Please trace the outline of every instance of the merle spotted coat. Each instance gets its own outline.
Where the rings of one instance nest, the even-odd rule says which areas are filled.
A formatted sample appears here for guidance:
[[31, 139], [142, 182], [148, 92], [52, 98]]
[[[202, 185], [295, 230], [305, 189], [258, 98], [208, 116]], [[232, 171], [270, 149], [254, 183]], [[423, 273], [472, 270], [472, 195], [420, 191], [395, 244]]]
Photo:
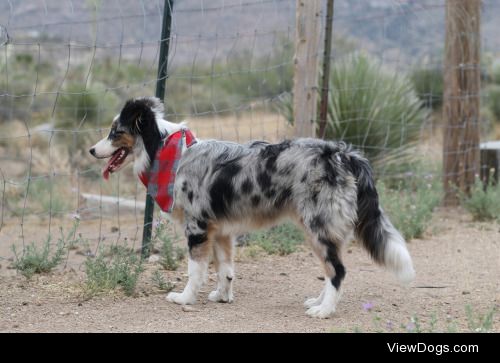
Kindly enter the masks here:
[[[334, 312], [346, 270], [341, 257], [342, 246], [352, 238], [359, 239], [376, 262], [388, 266], [403, 281], [412, 280], [414, 273], [411, 259], [403, 239], [380, 208], [371, 168], [367, 160], [345, 143], [310, 139], [296, 139], [274, 144], [262, 141], [241, 144], [212, 140], [201, 140], [183, 152], [174, 187], [174, 206], [172, 217], [183, 226], [189, 248], [189, 282], [182, 293], [171, 292], [166, 299], [179, 304], [191, 304], [195, 302], [199, 291], [206, 278], [210, 256], [212, 252], [218, 273], [217, 289], [208, 295], [211, 301], [228, 302], [233, 301], [233, 242], [236, 236], [251, 230], [270, 226], [288, 217], [304, 229], [309, 243], [323, 266], [325, 273], [325, 286], [319, 297], [306, 300], [307, 313], [312, 316], [326, 318]], [[175, 125], [163, 120], [161, 103], [154, 98], [130, 100], [151, 111], [140, 117], [141, 127], [124, 126], [138, 131], [131, 132], [137, 140], [134, 149], [136, 171], [148, 167], [143, 154], [155, 155], [152, 145], [144, 146], [144, 140], [151, 139], [151, 135], [142, 135], [149, 132], [159, 135]], [[131, 118], [122, 112], [115, 122]], [[137, 166], [137, 159], [144, 165]]]

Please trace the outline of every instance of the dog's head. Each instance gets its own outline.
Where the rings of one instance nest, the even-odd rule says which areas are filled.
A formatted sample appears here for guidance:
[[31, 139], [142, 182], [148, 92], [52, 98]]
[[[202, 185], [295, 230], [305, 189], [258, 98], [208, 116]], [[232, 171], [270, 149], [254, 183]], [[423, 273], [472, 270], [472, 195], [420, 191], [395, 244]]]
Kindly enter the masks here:
[[134, 156], [137, 166], [133, 168], [138, 172], [142, 172], [145, 168], [149, 166], [149, 161], [154, 159], [158, 146], [162, 138], [162, 133], [167, 130], [160, 130], [160, 121], [163, 120], [163, 112], [164, 108], [162, 102], [157, 98], [149, 97], [147, 98], [139, 98], [128, 100], [119, 114], [113, 120], [109, 134], [92, 147], [88, 152], [95, 157], [101, 159], [109, 159], [102, 172], [103, 176], [107, 179], [110, 174], [122, 169]]

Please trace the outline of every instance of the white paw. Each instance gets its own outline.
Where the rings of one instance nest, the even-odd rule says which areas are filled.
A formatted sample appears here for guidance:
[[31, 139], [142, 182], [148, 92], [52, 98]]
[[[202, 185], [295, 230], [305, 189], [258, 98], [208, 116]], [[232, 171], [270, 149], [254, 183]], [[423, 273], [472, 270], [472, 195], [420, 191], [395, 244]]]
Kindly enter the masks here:
[[304, 306], [307, 308], [310, 308], [317, 305], [320, 305], [322, 301], [322, 299], [318, 298], [309, 298], [304, 302]]
[[223, 294], [218, 291], [219, 290], [215, 290], [211, 292], [208, 297], [209, 300], [214, 302], [231, 303], [233, 302], [233, 298], [232, 294]]
[[306, 314], [312, 317], [319, 318], [328, 318], [335, 312], [335, 308], [331, 308], [322, 306], [323, 305], [319, 305], [317, 306], [313, 306], [306, 311]]
[[196, 298], [192, 296], [188, 296], [188, 294], [172, 292], [171, 292], [166, 297], [167, 301], [182, 305], [190, 305], [195, 303], [196, 302]]

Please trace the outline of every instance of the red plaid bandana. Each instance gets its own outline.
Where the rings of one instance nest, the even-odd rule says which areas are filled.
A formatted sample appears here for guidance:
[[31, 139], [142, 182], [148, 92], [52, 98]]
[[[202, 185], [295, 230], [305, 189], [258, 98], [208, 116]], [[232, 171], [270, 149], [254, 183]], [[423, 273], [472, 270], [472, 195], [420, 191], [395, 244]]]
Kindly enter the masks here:
[[184, 136], [187, 148], [197, 142], [194, 136], [188, 129], [183, 129], [169, 135], [162, 141], [163, 143], [158, 150], [155, 158], [152, 162], [149, 170], [139, 175], [140, 179], [147, 189], [147, 193], [153, 197], [164, 212], [171, 212], [173, 207], [173, 195], [175, 179], [183, 148]]

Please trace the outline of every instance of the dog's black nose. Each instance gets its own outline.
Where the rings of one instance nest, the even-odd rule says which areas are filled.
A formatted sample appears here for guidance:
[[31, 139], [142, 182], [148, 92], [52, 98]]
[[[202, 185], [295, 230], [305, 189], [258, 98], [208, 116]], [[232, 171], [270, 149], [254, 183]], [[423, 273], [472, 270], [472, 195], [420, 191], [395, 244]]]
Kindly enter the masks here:
[[91, 148], [89, 151], [91, 155], [96, 156], [95, 153], [95, 148]]

